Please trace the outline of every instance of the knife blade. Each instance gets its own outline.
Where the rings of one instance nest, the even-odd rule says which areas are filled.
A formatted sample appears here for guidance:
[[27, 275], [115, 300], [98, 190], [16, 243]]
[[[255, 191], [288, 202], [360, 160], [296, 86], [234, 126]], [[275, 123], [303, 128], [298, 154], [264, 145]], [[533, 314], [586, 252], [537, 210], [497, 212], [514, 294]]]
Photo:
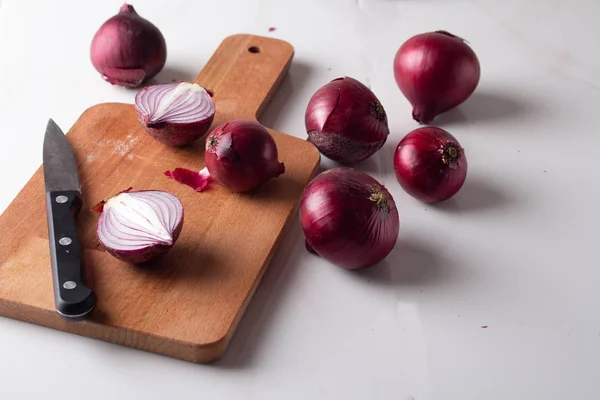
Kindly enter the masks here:
[[92, 311], [96, 304], [96, 296], [94, 292], [84, 285], [82, 277], [83, 273], [82, 253], [77, 235], [76, 218], [82, 204], [80, 186], [77, 167], [72, 149], [65, 135], [55, 122], [50, 118], [46, 129], [43, 147], [43, 165], [46, 196], [46, 208], [55, 304], [57, 313], [69, 321], [78, 321], [83, 319]]

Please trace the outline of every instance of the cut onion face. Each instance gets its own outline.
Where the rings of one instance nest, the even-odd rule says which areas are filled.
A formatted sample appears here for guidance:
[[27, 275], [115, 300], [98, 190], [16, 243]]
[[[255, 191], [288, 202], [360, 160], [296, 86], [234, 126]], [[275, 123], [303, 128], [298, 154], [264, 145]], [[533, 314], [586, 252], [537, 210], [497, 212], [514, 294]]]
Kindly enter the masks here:
[[215, 105], [209, 93], [201, 86], [195, 83], [182, 82], [152, 85], [142, 88], [136, 95], [135, 100], [136, 115], [148, 134], [157, 140], [167, 145], [176, 146], [188, 145], [205, 135], [213, 121], [215, 113]]
[[148, 190], [146, 191], [125, 191], [107, 200], [101, 208], [101, 214], [98, 220], [96, 234], [101, 245], [113, 256], [124, 261], [136, 264], [147, 262], [168, 251], [176, 242], [182, 229], [184, 213], [181, 201], [175, 195], [162, 191]]

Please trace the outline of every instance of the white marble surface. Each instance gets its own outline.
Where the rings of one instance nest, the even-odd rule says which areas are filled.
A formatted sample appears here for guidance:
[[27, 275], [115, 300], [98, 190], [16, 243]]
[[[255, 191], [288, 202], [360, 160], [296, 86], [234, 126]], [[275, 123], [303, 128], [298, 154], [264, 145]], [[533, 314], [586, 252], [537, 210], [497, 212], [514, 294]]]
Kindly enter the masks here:
[[[298, 225], [292, 229], [272, 264], [227, 353], [219, 363], [208, 366], [192, 364], [0, 318], [0, 398], [162, 399], [167, 398], [239, 399], [383, 399], [416, 400], [600, 399], [600, 344], [600, 264], [598, 260], [600, 173], [600, 53], [598, 49], [600, 3], [596, 0], [553, 1], [355, 0], [265, 0], [173, 1], [140, 0], [133, 5], [161, 28], [168, 42], [169, 58], [161, 79], [192, 79], [226, 35], [241, 32], [268, 35], [288, 40], [295, 46], [296, 56], [290, 74], [262, 122], [282, 131], [304, 138], [303, 113], [312, 92], [332, 78], [347, 74], [371, 85], [388, 112], [392, 133], [384, 148], [362, 167], [389, 187], [399, 206], [401, 226], [397, 248], [385, 262], [368, 272], [351, 274], [305, 253]], [[1, 178], [0, 210], [4, 210], [41, 162], [42, 135], [49, 116], [67, 130], [86, 107], [108, 101], [132, 102], [134, 93], [103, 82], [89, 63], [89, 40], [102, 22], [118, 10], [121, 1], [5, 0], [0, 10], [0, 174]], [[410, 107], [395, 85], [391, 67], [395, 51], [410, 35], [436, 29], [448, 30], [469, 40], [481, 60], [483, 79], [470, 101], [435, 121], [459, 138], [469, 160], [469, 174], [463, 190], [445, 205], [424, 206], [404, 193], [394, 179], [391, 157], [399, 138], [418, 126], [410, 119]]]

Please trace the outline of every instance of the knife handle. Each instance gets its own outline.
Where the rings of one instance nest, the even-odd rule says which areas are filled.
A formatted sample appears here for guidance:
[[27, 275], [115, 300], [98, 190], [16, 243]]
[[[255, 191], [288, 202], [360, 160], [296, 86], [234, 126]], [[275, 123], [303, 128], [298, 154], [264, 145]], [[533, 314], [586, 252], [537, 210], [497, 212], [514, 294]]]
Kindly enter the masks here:
[[69, 321], [78, 321], [84, 319], [93, 309], [96, 303], [96, 296], [94, 292], [83, 284], [82, 254], [75, 223], [76, 217], [82, 205], [81, 197], [78, 191], [53, 191], [47, 193], [46, 201], [51, 262], [56, 310], [62, 317]]

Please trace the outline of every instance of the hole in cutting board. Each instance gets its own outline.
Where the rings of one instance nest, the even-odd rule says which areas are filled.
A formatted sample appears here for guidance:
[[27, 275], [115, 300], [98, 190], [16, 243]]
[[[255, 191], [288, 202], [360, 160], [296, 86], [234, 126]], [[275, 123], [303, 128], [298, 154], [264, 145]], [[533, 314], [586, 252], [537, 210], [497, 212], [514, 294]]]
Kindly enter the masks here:
[[260, 49], [256, 46], [252, 46], [248, 48], [248, 51], [251, 53], [255, 53], [253, 54], [260, 53]]

